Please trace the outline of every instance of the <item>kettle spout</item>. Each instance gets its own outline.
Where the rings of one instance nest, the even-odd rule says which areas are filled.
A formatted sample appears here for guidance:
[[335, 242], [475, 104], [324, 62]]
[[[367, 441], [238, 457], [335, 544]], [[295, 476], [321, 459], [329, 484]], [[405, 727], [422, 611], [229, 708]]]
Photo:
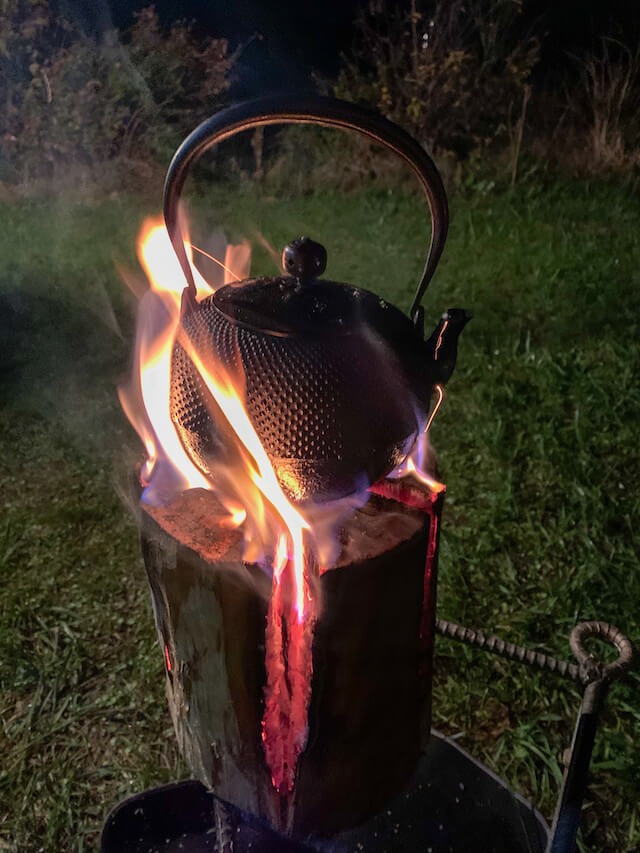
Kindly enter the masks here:
[[443, 315], [439, 324], [425, 345], [431, 361], [433, 383], [445, 384], [453, 373], [457, 357], [457, 345], [459, 336], [466, 324], [471, 319], [472, 315], [464, 309], [453, 308], [447, 310]]

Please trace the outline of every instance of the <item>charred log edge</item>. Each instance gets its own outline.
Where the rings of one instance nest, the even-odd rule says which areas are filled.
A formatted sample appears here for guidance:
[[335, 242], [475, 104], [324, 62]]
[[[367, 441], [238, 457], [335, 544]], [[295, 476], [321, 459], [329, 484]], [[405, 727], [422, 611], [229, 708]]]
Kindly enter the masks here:
[[[440, 523], [445, 497], [445, 491], [430, 496], [431, 504], [429, 512], [430, 519], [424, 585], [423, 614], [420, 637], [424, 654], [423, 659], [422, 682], [426, 692], [431, 702], [431, 685], [433, 677], [435, 639], [436, 633], [437, 585], [440, 532], [441, 527]], [[428, 737], [430, 732], [426, 732], [424, 737]], [[431, 716], [431, 709], [429, 708], [429, 719]]]
[[444, 499], [445, 489], [439, 492], [433, 492], [428, 487], [409, 477], [405, 477], [398, 479], [383, 479], [369, 488], [370, 492], [395, 501], [407, 507], [420, 510], [429, 514], [433, 512], [439, 513]]
[[424, 587], [420, 640], [422, 649], [420, 679], [424, 692], [424, 700], [427, 704], [423, 718], [425, 722], [422, 733], [422, 742], [426, 743], [430, 735], [430, 729], [432, 692], [431, 687], [434, 670], [435, 638], [437, 631], [437, 579], [441, 516], [445, 498], [446, 489], [436, 492], [430, 490], [425, 485], [410, 478], [406, 477], [396, 480], [385, 479], [371, 487], [370, 491], [395, 500], [408, 506], [422, 510], [429, 518], [427, 549], [425, 564]]
[[396, 501], [412, 508], [420, 509], [429, 516], [428, 543], [425, 567], [425, 577], [423, 607], [423, 622], [421, 628], [421, 637], [423, 648], [432, 650], [429, 660], [425, 660], [424, 683], [429, 685], [433, 672], [433, 652], [436, 630], [437, 574], [440, 532], [440, 522], [446, 491], [445, 489], [437, 492], [431, 491], [425, 486], [408, 477], [396, 480], [384, 479], [370, 488], [371, 492]]

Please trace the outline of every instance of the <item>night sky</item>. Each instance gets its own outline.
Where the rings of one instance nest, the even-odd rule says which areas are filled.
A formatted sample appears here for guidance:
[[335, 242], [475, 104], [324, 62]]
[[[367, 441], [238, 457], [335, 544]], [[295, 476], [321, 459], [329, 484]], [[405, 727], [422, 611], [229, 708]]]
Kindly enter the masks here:
[[[286, 88], [308, 88], [313, 85], [311, 75], [313, 71], [329, 77], [338, 72], [341, 51], [348, 51], [353, 35], [353, 18], [362, 0], [245, 0], [156, 0], [155, 4], [162, 21], [167, 24], [178, 18], [194, 18], [202, 32], [229, 39], [232, 47], [248, 41], [255, 32], [263, 37], [252, 42], [244, 52], [236, 70], [233, 94], [239, 96]], [[577, 54], [594, 45], [602, 34], [610, 34], [636, 44], [640, 35], [640, 3], [635, 0], [530, 0], [526, 4], [526, 26], [533, 27], [542, 40], [542, 61], [538, 73], [552, 75], [570, 66], [569, 54]], [[52, 0], [52, 4], [59, 7], [90, 31], [97, 32], [111, 26], [124, 29], [133, 22], [133, 13], [148, 4], [148, 0]]]

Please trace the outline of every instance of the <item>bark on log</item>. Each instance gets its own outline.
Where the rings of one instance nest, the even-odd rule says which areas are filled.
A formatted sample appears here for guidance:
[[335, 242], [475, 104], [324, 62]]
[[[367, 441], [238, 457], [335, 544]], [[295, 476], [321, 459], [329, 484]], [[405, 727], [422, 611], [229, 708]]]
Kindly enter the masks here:
[[222, 798], [296, 836], [317, 833], [327, 835], [357, 823], [382, 808], [410, 777], [429, 730], [438, 522], [442, 499], [434, 501], [423, 489], [390, 483], [353, 514], [340, 532], [341, 552], [335, 566], [319, 577], [321, 605], [313, 640], [313, 674], [307, 746], [300, 757], [294, 794], [285, 803], [273, 788], [261, 741], [265, 679], [265, 623], [272, 580], [257, 566], [242, 564], [242, 533], [226, 525], [226, 513], [210, 492], [189, 491], [164, 508], [140, 505], [141, 539], [157, 627], [165, 661], [169, 707], [181, 750], [195, 775]]

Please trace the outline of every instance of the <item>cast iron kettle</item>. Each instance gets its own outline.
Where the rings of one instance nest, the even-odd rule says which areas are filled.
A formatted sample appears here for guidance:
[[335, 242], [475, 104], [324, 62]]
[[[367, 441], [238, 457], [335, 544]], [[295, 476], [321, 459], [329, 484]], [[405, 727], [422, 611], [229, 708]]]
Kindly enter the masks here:
[[[170, 164], [164, 190], [164, 213], [168, 232], [187, 281], [182, 300], [182, 333], [187, 335], [202, 360], [214, 358], [243, 383], [246, 408], [285, 492], [296, 502], [331, 500], [346, 496], [381, 479], [403, 460], [426, 422], [434, 385], [446, 383], [456, 363], [457, 338], [470, 316], [462, 309], [449, 309], [430, 338], [425, 341], [421, 300], [442, 253], [448, 226], [448, 206], [443, 184], [433, 161], [413, 138], [388, 120], [362, 107], [329, 98], [291, 96], [265, 98], [232, 106], [207, 119], [185, 139]], [[413, 168], [425, 190], [433, 229], [426, 263], [409, 316], [365, 289], [320, 279], [328, 260], [324, 248], [307, 237], [292, 241], [283, 252], [284, 275], [249, 279], [223, 287], [199, 302], [178, 222], [178, 203], [190, 166], [207, 148], [243, 130], [280, 123], [309, 123], [357, 131], [397, 153]], [[171, 360], [170, 415], [186, 451], [196, 466], [214, 480], [221, 452], [221, 434], [212, 415], [216, 406], [183, 346], [176, 341]]]

